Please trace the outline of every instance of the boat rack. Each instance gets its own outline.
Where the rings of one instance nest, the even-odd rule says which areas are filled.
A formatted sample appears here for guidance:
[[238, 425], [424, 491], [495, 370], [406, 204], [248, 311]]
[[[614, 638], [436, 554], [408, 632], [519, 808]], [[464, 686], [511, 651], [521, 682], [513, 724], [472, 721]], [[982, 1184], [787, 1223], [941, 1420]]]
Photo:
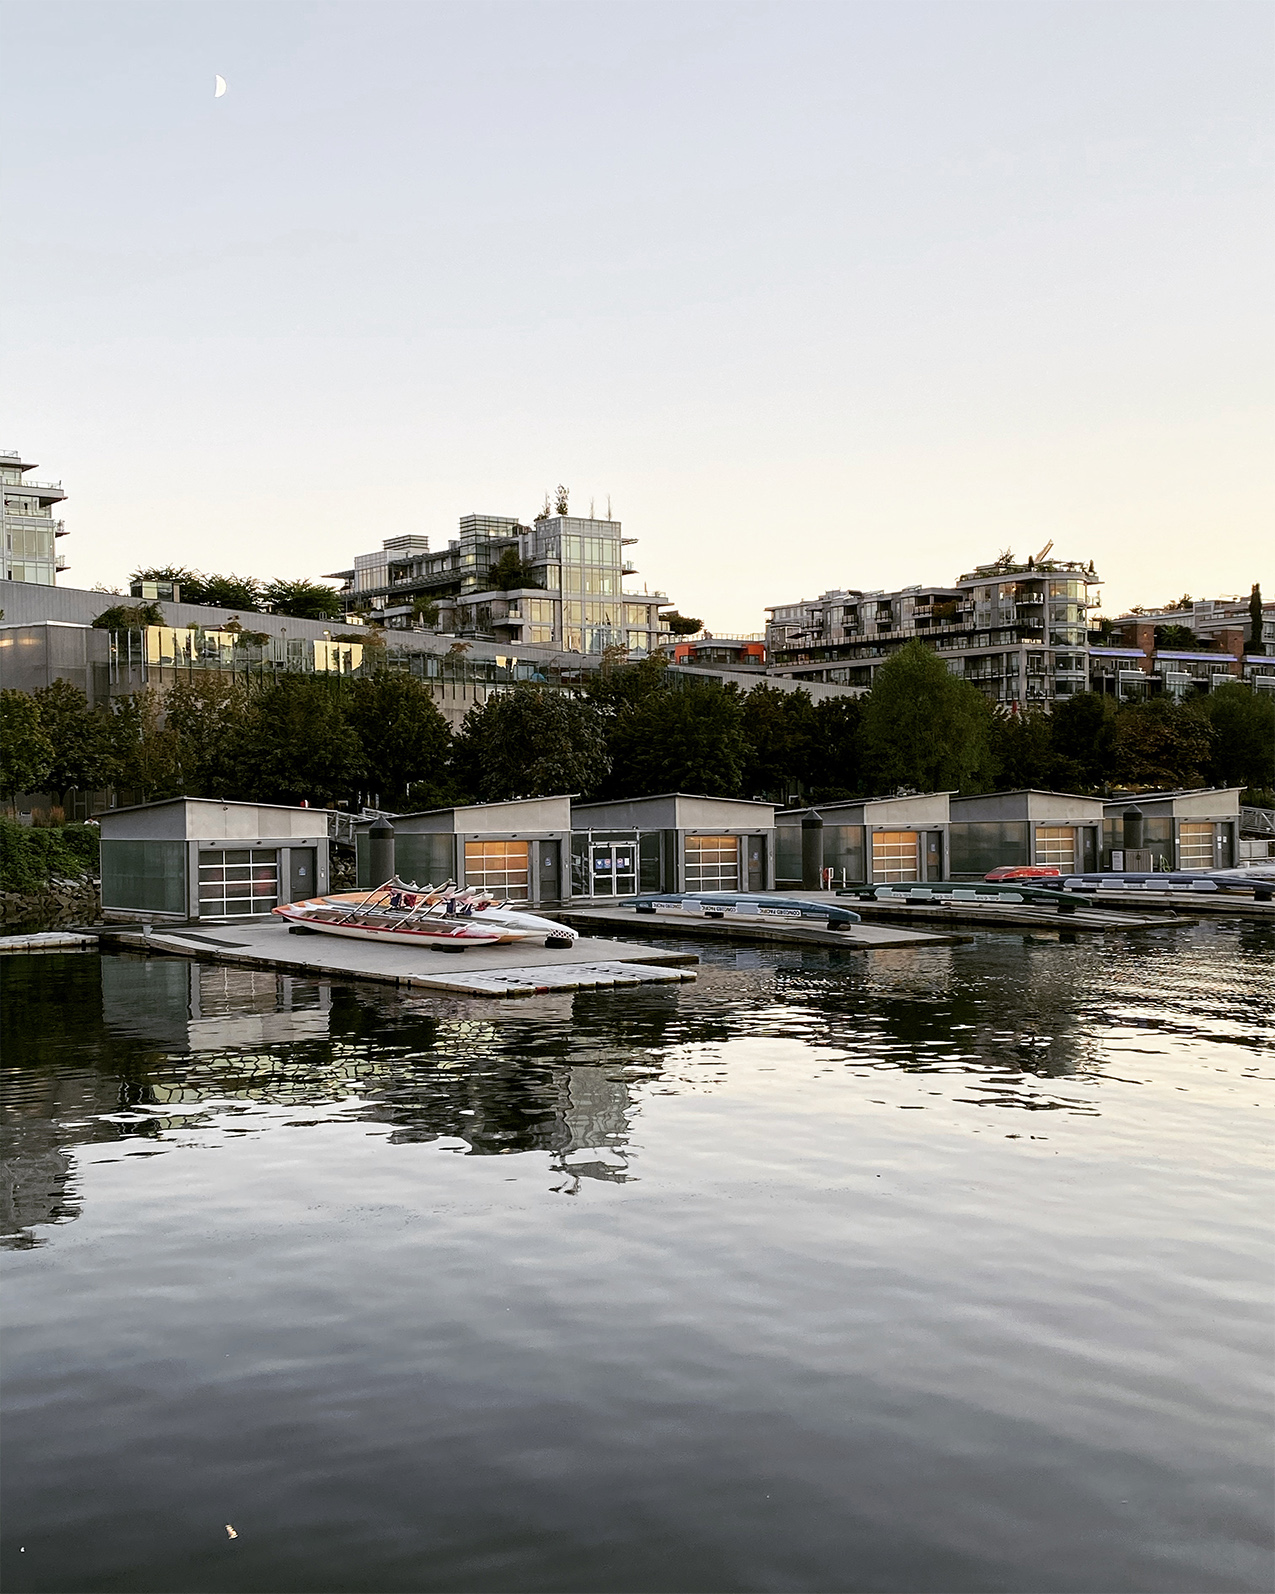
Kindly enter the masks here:
[[861, 916], [846, 908], [840, 908], [829, 902], [814, 902], [797, 898], [725, 892], [687, 892], [683, 893], [647, 893], [615, 900], [616, 907], [634, 907], [639, 914], [656, 914], [661, 907], [720, 920], [730, 914], [738, 917], [789, 920], [816, 919], [834, 931], [861, 923]]
[[931, 902], [937, 899], [949, 899], [953, 905], [971, 902], [996, 902], [1008, 904], [1032, 903], [1052, 906], [1061, 914], [1075, 913], [1078, 904], [1059, 889], [1016, 883], [1004, 886], [993, 883], [977, 883], [935, 881], [923, 883], [900, 883], [881, 885], [865, 885], [839, 888], [836, 896], [854, 898], [864, 902], [879, 901]]

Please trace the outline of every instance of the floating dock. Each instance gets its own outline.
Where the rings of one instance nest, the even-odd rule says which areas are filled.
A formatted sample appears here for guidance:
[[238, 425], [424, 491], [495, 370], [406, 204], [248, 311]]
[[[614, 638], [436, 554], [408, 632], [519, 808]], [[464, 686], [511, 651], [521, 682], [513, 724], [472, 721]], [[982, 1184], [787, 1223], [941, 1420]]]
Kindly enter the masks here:
[[299, 977], [376, 981], [442, 994], [508, 997], [621, 986], [676, 983], [695, 980], [695, 954], [627, 946], [607, 940], [579, 939], [569, 948], [549, 948], [529, 941], [470, 947], [458, 952], [325, 936], [318, 933], [296, 934], [280, 919], [235, 924], [165, 925], [146, 930], [131, 926], [112, 926], [99, 933], [105, 943], [130, 950], [175, 955], [256, 968], [270, 968]]
[[[619, 904], [562, 909], [553, 915], [581, 932], [616, 931], [629, 935], [707, 939], [739, 943], [834, 948], [849, 952], [969, 942], [973, 937], [945, 930], [926, 932], [859, 923], [838, 931], [804, 921], [748, 918], [729, 914], [719, 917], [676, 911], [638, 912], [632, 907]], [[821, 903], [818, 893], [800, 893], [801, 900]], [[860, 911], [857, 903], [833, 902], [834, 906]]]

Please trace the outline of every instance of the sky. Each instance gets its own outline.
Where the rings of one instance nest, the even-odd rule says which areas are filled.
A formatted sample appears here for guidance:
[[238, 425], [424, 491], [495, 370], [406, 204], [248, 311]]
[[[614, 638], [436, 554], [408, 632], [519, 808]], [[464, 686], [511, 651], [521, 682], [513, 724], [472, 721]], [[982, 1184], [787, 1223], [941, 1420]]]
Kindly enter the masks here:
[[1108, 614], [1177, 597], [1272, 589], [1272, 8], [1268, 3], [998, 3], [464, 3], [7, 0], [0, 120], [4, 151], [0, 442], [66, 485], [66, 585], [123, 585], [135, 565], [176, 563], [211, 571], [319, 578], [404, 532], [444, 545], [467, 511], [531, 517], [560, 481], [576, 514], [613, 504], [645, 584], [722, 634], [760, 632], [766, 606], [837, 589], [945, 582], [1008, 549], [1097, 562]]

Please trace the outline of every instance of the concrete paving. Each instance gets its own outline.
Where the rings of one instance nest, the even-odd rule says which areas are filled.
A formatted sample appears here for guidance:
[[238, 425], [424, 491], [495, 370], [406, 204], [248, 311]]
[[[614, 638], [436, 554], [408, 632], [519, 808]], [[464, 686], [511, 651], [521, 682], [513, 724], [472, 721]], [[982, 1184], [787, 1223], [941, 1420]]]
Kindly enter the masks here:
[[648, 983], [669, 983], [695, 979], [696, 955], [583, 937], [567, 948], [550, 948], [529, 941], [470, 947], [457, 951], [347, 939], [318, 933], [296, 935], [280, 920], [239, 924], [155, 927], [149, 935], [133, 927], [110, 932], [104, 939], [129, 949], [159, 952], [250, 967], [272, 968], [299, 976], [370, 980], [441, 992], [494, 996], [524, 996], [545, 992]]

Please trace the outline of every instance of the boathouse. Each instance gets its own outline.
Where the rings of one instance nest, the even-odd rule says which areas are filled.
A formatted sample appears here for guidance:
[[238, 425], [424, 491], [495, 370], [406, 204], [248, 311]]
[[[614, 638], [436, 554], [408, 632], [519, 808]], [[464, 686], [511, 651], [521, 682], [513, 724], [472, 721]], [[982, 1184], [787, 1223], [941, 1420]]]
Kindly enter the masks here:
[[[783, 810], [776, 815], [777, 884], [781, 888], [796, 886], [817, 888], [820, 852], [822, 857], [823, 883], [838, 887], [843, 884], [915, 882], [946, 878], [949, 819], [949, 794], [944, 792], [898, 797], [867, 798], [821, 804], [815, 808]], [[808, 852], [816, 829], [820, 834], [803, 868], [803, 831]]]
[[155, 920], [223, 920], [268, 915], [276, 905], [328, 891], [329, 847], [326, 811], [308, 808], [183, 797], [103, 811], [98, 817], [101, 839], [101, 892], [103, 912], [110, 917]]
[[952, 879], [980, 879], [991, 870], [1003, 866], [1054, 866], [1063, 874], [1096, 870], [1104, 815], [1103, 799], [1056, 792], [1027, 789], [951, 797], [950, 867]]
[[670, 793], [636, 798], [572, 803], [571, 892], [573, 899], [632, 895], [639, 891], [761, 891], [775, 888], [775, 808], [772, 804], [739, 799]]
[[1233, 867], [1237, 857], [1241, 787], [1151, 792], [1103, 803], [1102, 868], [1110, 870], [1202, 870]]
[[[400, 878], [422, 885], [454, 880], [516, 902], [555, 903], [563, 900], [564, 868], [572, 837], [571, 797], [565, 795], [441, 808], [391, 816], [394, 833], [394, 869]], [[374, 822], [368, 819], [355, 832], [358, 886], [370, 888], [383, 882], [372, 878], [370, 831]]]

